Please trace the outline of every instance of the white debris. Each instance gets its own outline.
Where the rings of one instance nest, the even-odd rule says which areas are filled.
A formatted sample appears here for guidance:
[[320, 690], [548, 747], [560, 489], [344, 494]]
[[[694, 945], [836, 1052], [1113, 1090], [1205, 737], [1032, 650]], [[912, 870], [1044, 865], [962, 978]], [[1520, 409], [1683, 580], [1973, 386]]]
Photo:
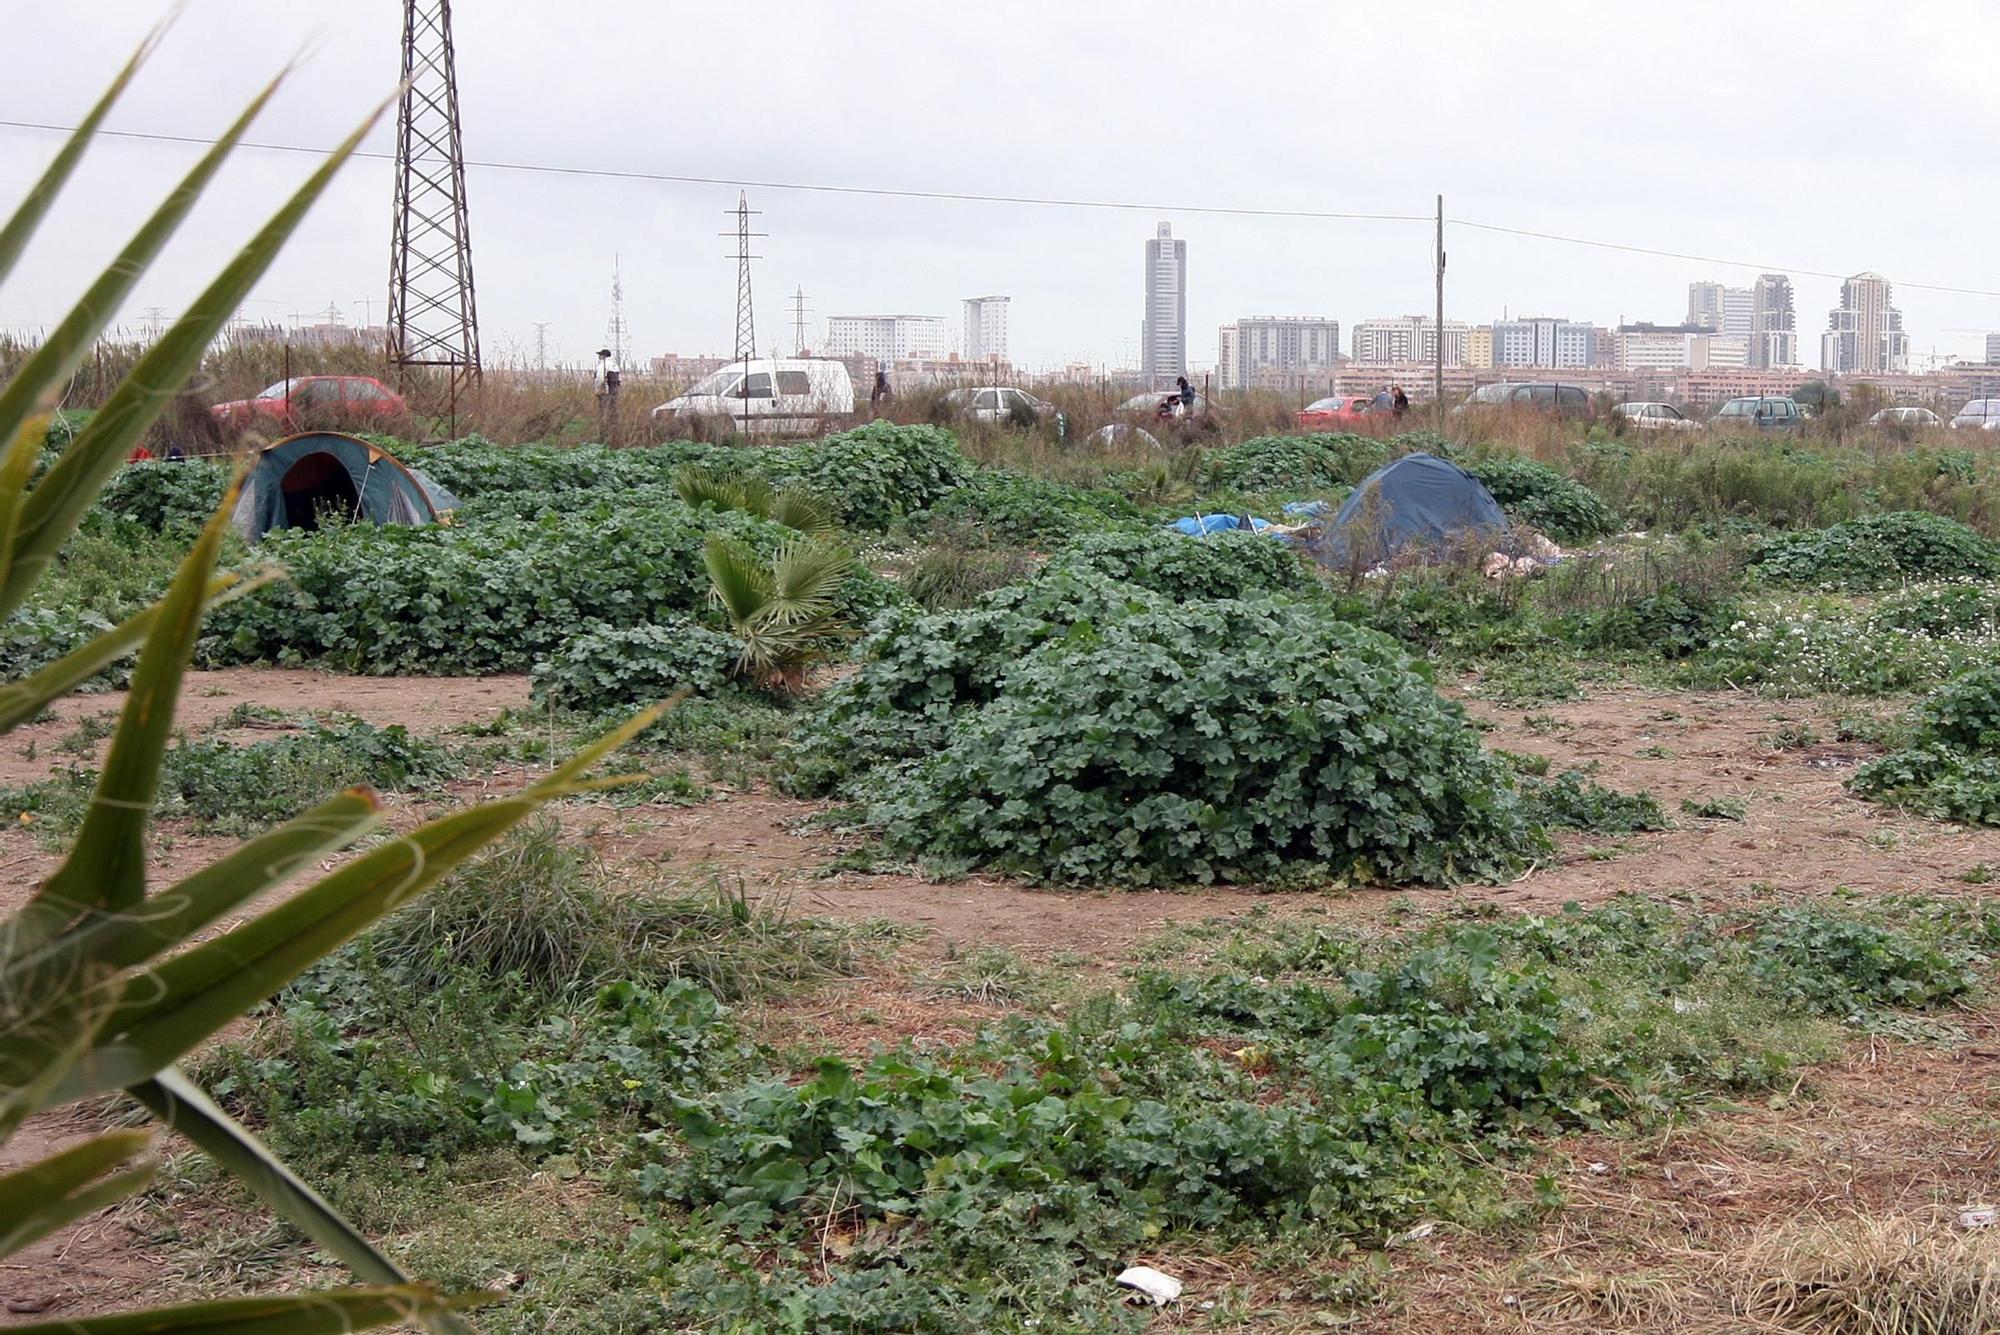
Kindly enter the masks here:
[[1419, 1224], [1403, 1232], [1393, 1235], [1388, 1241], [1391, 1246], [1404, 1245], [1424, 1240], [1432, 1235], [1438, 1226], [1435, 1221], [1427, 1221]]
[[1603, 1175], [1610, 1173], [1610, 1166], [1604, 1161], [1594, 1161], [1587, 1164], [1587, 1171], [1595, 1175]]
[[1969, 1229], [1990, 1227], [2000, 1220], [2000, 1210], [1990, 1206], [1968, 1208], [1958, 1215], [1959, 1226]]
[[1179, 1298], [1183, 1290], [1183, 1282], [1152, 1267], [1134, 1266], [1126, 1269], [1117, 1276], [1116, 1284], [1135, 1290], [1150, 1299], [1155, 1306], [1163, 1306]]

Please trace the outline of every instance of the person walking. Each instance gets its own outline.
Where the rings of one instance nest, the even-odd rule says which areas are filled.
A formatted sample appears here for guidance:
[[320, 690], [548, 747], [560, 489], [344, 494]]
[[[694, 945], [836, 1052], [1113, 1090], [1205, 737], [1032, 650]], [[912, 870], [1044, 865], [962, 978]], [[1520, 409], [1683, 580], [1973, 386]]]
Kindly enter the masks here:
[[1391, 413], [1394, 409], [1394, 398], [1389, 388], [1385, 387], [1378, 391], [1371, 401], [1369, 412], [1374, 413]]
[[878, 368], [870, 395], [871, 417], [878, 416], [882, 405], [891, 399], [892, 393], [886, 371]]
[[1190, 419], [1195, 415], [1196, 394], [1185, 375], [1177, 377], [1178, 397], [1180, 404], [1180, 416]]
[[1406, 393], [1399, 383], [1391, 386], [1393, 416], [1400, 418], [1405, 416], [1409, 408], [1410, 402]]
[[621, 372], [609, 348], [602, 348], [597, 352], [598, 361], [594, 377], [599, 414], [599, 436], [602, 443], [615, 445], [618, 432], [618, 406], [621, 378]]

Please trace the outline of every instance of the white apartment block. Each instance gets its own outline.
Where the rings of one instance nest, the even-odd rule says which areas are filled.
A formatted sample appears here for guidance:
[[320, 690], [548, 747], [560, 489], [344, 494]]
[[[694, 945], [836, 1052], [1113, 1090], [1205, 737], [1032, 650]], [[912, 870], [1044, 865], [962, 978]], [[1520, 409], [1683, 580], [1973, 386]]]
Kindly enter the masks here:
[[1755, 303], [1753, 289], [1748, 287], [1730, 287], [1718, 282], [1702, 281], [1689, 284], [1687, 323], [1702, 325], [1714, 332], [1733, 337], [1748, 337], [1752, 331], [1752, 318]]
[[1238, 325], [1227, 324], [1219, 327], [1218, 335], [1216, 371], [1216, 389], [1229, 390], [1242, 388], [1237, 376], [1239, 337]]
[[1596, 361], [1596, 331], [1592, 325], [1557, 317], [1531, 317], [1497, 322], [1493, 325], [1493, 364], [1497, 367], [1516, 367], [1550, 369], [1587, 369]]
[[855, 355], [867, 356], [886, 363], [929, 358], [943, 358], [955, 352], [950, 321], [942, 316], [892, 315], [888, 316], [835, 316], [829, 318], [825, 355], [836, 358]]
[[1234, 387], [1292, 388], [1326, 378], [1340, 361], [1340, 328], [1337, 321], [1319, 317], [1241, 317], [1233, 324], [1235, 352], [1232, 376]]
[[1988, 365], [2000, 364], [2000, 333], [1990, 333], [1985, 336], [1985, 343], [1984, 362]]
[[[1432, 316], [1411, 316], [1371, 318], [1355, 325], [1350, 337], [1353, 360], [1374, 364], [1410, 363], [1434, 364], [1437, 357], [1437, 328]], [[1444, 325], [1444, 363], [1447, 368], [1466, 365], [1469, 330], [1463, 321], [1445, 320]]]
[[984, 296], [964, 300], [964, 333], [963, 354], [966, 361], [1005, 363], [1008, 359], [1008, 320], [1010, 299], [1006, 296]]

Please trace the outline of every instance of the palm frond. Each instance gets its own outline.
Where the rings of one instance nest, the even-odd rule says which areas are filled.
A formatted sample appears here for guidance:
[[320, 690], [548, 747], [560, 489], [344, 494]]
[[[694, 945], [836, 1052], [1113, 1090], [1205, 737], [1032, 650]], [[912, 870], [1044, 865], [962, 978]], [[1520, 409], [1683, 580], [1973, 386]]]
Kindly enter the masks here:
[[710, 535], [704, 546], [704, 564], [710, 577], [713, 598], [725, 611], [734, 625], [741, 626], [760, 614], [774, 596], [771, 574], [753, 552], [739, 541], [718, 535]]
[[808, 537], [787, 542], [776, 554], [771, 565], [772, 594], [765, 615], [779, 624], [796, 624], [828, 612], [839, 589], [853, 567], [853, 557], [844, 550]]
[[673, 485], [678, 496], [689, 505], [698, 508], [706, 503], [720, 510], [737, 509], [741, 498], [740, 488], [735, 480], [717, 469], [695, 464], [686, 464], [675, 471]]
[[826, 538], [833, 535], [837, 528], [833, 509], [829, 503], [801, 489], [787, 488], [778, 492], [771, 504], [769, 515], [773, 520], [809, 537]]

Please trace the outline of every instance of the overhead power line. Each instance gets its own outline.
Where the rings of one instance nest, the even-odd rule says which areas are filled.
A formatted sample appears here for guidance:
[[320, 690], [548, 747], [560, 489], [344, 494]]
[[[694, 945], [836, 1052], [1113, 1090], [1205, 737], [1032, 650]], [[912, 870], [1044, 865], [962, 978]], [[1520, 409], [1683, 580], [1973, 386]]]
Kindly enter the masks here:
[[[1091, 199], [760, 180], [522, 162], [465, 159], [467, 169], [576, 177], [931, 201], [1284, 219], [1434, 224], [1431, 214], [1316, 210]], [[1805, 266], [1755, 262], [1542, 231], [1449, 216], [1448, 225], [1555, 243], [1727, 267], [1843, 280], [1853, 275]], [[204, 147], [213, 146], [213, 138], [151, 132], [101, 129], [97, 133], [104, 137]], [[1898, 279], [1893, 280], [1898, 287], [1958, 295], [2000, 298], [2000, 290]], [[245, 141], [239, 147], [261, 151], [324, 156], [326, 149], [303, 145]], [[0, 118], [0, 128], [69, 134], [77, 127], [52, 123]], [[358, 150], [357, 158], [393, 161], [393, 154]]]

